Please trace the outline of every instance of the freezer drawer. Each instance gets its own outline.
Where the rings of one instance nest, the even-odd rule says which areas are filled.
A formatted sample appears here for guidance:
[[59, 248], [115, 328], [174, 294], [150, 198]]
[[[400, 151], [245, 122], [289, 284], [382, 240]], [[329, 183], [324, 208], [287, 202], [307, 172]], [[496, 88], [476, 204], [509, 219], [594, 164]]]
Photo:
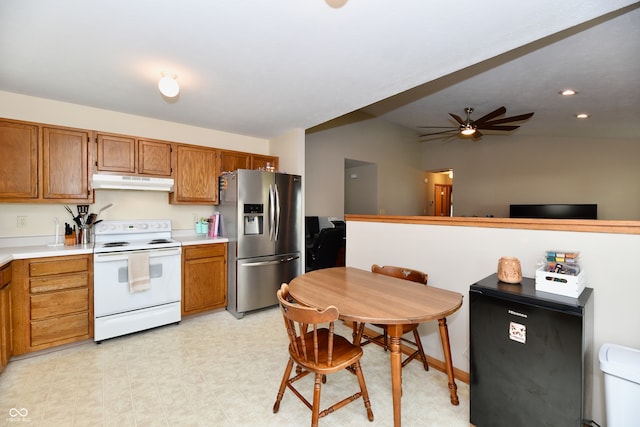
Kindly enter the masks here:
[[[230, 304], [229, 311], [237, 317], [241, 317], [246, 312], [272, 306], [277, 304], [276, 293], [282, 283], [287, 283], [301, 273], [301, 261], [300, 252], [286, 255], [241, 259], [236, 261], [237, 280], [234, 289], [230, 289]], [[235, 303], [235, 307], [231, 306]]]

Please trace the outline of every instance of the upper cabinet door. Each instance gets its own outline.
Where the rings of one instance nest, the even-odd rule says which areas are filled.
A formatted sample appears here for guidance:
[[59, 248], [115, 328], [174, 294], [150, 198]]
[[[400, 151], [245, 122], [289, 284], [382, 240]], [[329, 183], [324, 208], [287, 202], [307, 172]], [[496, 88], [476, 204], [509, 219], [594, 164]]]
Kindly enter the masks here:
[[251, 156], [249, 153], [230, 151], [224, 151], [224, 150], [220, 152], [220, 174], [224, 172], [230, 172], [234, 171], [238, 169], [251, 169]]
[[0, 120], [0, 151], [2, 155], [0, 161], [0, 200], [31, 199], [38, 199], [38, 125], [14, 122], [6, 120]]
[[217, 189], [216, 159], [217, 155], [217, 150], [204, 147], [186, 145], [178, 144], [176, 150], [176, 167], [174, 192], [170, 194], [170, 202], [176, 204], [216, 204], [218, 200]]
[[51, 127], [43, 127], [43, 198], [58, 201], [88, 201], [93, 193], [89, 191], [89, 153], [88, 146], [91, 132], [83, 130]]
[[108, 172], [143, 175], [168, 177], [172, 176], [172, 151], [173, 143], [169, 142], [138, 139], [134, 136], [102, 134], [97, 134], [96, 143], [96, 171], [101, 172]]
[[172, 174], [172, 150], [173, 144], [168, 142], [143, 140], [138, 140], [138, 156], [139, 162], [138, 173], [145, 175], [153, 175], [170, 177]]
[[130, 173], [135, 173], [136, 158], [135, 157], [136, 152], [135, 148], [135, 138], [131, 137], [102, 134], [97, 134], [96, 169], [100, 171]]
[[272, 167], [276, 171], [278, 171], [278, 157], [262, 155], [252, 154], [251, 157], [251, 169], [258, 170], [266, 170], [268, 166]]

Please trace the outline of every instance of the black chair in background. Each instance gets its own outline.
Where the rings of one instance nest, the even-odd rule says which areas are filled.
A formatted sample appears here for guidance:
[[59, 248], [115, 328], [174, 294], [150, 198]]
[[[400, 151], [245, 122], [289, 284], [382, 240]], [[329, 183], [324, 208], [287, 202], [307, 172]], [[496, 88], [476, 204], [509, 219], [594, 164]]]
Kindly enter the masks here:
[[305, 228], [306, 266], [306, 271], [310, 271], [310, 267], [312, 262], [313, 252], [313, 248], [320, 232], [319, 221], [318, 216], [305, 216]]
[[321, 230], [310, 252], [310, 259], [307, 260], [307, 271], [344, 265], [345, 230], [343, 227], [325, 228]]

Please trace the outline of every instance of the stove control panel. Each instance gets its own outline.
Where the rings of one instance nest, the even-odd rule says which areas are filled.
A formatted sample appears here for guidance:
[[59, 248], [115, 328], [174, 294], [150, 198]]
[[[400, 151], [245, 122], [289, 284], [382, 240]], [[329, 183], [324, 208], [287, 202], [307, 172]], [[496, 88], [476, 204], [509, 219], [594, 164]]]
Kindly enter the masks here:
[[163, 231], [164, 232], [171, 232], [171, 220], [135, 220], [131, 221], [119, 220], [115, 220], [111, 221], [103, 221], [95, 226], [95, 235], [120, 234], [133, 234], [131, 235]]

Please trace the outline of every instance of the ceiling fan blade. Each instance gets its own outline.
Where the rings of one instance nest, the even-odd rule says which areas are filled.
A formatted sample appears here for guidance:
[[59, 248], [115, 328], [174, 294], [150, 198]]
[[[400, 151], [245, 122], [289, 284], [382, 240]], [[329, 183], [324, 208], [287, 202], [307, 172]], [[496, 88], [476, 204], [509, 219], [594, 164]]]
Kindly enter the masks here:
[[477, 130], [476, 131], [472, 136], [472, 139], [475, 140], [476, 140], [480, 139], [483, 135], [482, 133]]
[[450, 126], [416, 126], [419, 128], [431, 128], [452, 129], [458, 129], [458, 127]]
[[464, 122], [461, 117], [452, 113], [449, 113], [449, 115], [453, 118], [460, 124], [464, 124]]
[[435, 135], [437, 135], [449, 133], [457, 133], [457, 129], [452, 129], [454, 130], [449, 130], [436, 132], [418, 135], [419, 138]]
[[505, 131], [511, 131], [519, 128], [521, 126], [511, 125], [499, 125], [495, 126], [491, 124], [486, 124], [482, 126], [477, 127], [479, 128], [478, 129], [488, 130]]
[[533, 111], [532, 113], [529, 113], [516, 116], [509, 117], [493, 120], [489, 122], [485, 123], [491, 125], [497, 124], [506, 123], [517, 121], [521, 121], [526, 120], [533, 116], [534, 115]]
[[503, 106], [499, 108], [474, 121], [477, 125], [478, 125], [494, 118], [501, 115], [506, 113], [506, 108]]

